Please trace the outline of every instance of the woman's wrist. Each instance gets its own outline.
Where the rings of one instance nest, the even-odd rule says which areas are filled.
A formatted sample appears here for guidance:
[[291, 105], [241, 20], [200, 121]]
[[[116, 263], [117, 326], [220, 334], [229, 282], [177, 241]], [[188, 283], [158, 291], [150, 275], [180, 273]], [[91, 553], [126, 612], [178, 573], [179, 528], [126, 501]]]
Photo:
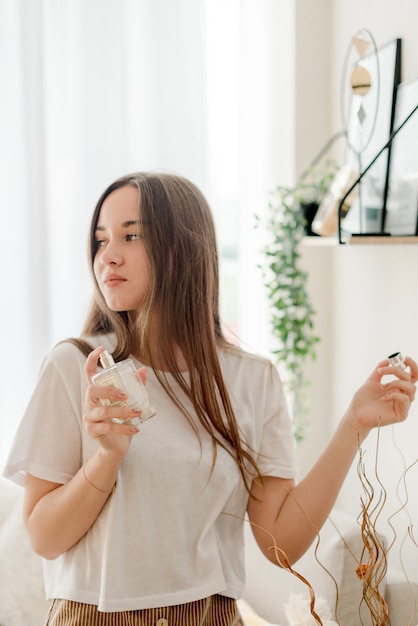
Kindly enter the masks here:
[[357, 450], [367, 437], [371, 430], [369, 426], [362, 425], [357, 418], [355, 410], [350, 406], [340, 423], [340, 427], [347, 441], [350, 440]]
[[81, 469], [82, 469], [82, 474], [84, 479], [87, 484], [98, 492], [110, 495], [112, 493], [113, 493], [116, 487], [116, 480], [114, 483], [111, 489], [103, 489], [92, 483], [89, 479], [86, 474], [86, 468], [84, 464]]
[[111, 494], [115, 490], [118, 472], [120, 467], [121, 460], [113, 456], [104, 450], [99, 448], [96, 453], [83, 464], [81, 471], [84, 481], [93, 489], [103, 494]]

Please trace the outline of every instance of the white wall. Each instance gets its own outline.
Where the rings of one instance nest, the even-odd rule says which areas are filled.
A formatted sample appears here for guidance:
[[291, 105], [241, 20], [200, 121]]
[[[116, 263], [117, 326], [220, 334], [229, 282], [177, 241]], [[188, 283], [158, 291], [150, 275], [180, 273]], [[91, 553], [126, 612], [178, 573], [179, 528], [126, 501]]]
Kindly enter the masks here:
[[308, 291], [315, 313], [315, 329], [320, 339], [316, 348], [317, 358], [315, 362], [308, 362], [305, 374], [309, 387], [309, 413], [306, 418], [305, 438], [298, 446], [300, 474], [304, 475], [311, 467], [327, 443], [334, 428], [332, 417], [334, 409], [333, 402], [333, 366], [331, 356], [334, 343], [334, 330], [335, 316], [332, 304], [332, 297], [334, 281], [334, 265], [330, 260], [332, 251], [335, 247], [333, 240], [313, 237], [305, 239], [301, 248], [301, 266], [308, 272], [309, 278]]
[[296, 120], [295, 137], [295, 167], [298, 175], [304, 170], [324, 143], [332, 133], [332, 120], [327, 113], [332, 97], [333, 88], [330, 79], [330, 73], [332, 66], [332, 55], [329, 54], [330, 38], [332, 31], [332, 0], [296, 0], [295, 21], [295, 116]]

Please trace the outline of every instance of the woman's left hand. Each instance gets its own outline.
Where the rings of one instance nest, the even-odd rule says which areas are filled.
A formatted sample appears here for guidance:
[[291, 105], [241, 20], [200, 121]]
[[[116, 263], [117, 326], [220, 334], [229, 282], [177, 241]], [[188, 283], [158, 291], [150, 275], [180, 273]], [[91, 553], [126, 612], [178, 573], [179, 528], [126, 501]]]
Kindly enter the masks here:
[[[399, 366], [390, 366], [387, 359], [380, 362], [363, 385], [358, 390], [354, 395], [347, 414], [358, 432], [362, 432], [366, 435], [372, 428], [403, 421], [407, 418], [410, 407], [415, 397], [416, 389], [416, 383], [418, 379], [418, 366], [412, 358], [406, 356], [405, 363], [408, 369], [403, 369]], [[386, 376], [392, 376], [390, 381], [381, 381]]]

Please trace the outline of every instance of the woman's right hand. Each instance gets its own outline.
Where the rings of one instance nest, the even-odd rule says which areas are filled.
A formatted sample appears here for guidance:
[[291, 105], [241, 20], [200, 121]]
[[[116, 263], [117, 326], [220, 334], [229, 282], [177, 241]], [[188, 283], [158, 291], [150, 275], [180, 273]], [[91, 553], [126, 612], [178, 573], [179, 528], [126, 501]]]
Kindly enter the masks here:
[[[118, 418], [129, 420], [140, 415], [141, 411], [128, 406], [104, 405], [101, 401], [106, 398], [115, 401], [122, 402], [128, 398], [123, 390], [110, 386], [95, 385], [91, 382], [92, 378], [97, 372], [97, 365], [100, 354], [104, 351], [104, 347], [98, 347], [90, 353], [87, 359], [84, 370], [89, 383], [85, 397], [83, 418], [87, 434], [92, 438], [97, 440], [103, 451], [116, 458], [122, 458], [128, 450], [132, 437], [140, 431], [128, 421], [124, 424], [112, 422], [111, 419]], [[146, 372], [139, 371], [144, 383], [145, 382]]]

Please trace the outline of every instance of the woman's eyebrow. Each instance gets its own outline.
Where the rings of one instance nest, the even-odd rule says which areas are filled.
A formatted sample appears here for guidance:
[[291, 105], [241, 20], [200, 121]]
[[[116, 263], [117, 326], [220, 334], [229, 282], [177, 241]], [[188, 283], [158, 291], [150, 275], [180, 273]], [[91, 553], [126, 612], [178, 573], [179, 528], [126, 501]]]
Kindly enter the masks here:
[[[137, 220], [128, 220], [124, 222], [120, 225], [124, 228], [128, 228], [132, 226], [139, 226], [141, 222]], [[102, 231], [106, 230], [105, 226], [102, 226], [98, 224], [97, 226], [96, 224], [96, 231]]]
[[122, 223], [122, 227], [127, 228], [133, 226], [137, 226], [141, 223], [137, 220], [129, 220]]

